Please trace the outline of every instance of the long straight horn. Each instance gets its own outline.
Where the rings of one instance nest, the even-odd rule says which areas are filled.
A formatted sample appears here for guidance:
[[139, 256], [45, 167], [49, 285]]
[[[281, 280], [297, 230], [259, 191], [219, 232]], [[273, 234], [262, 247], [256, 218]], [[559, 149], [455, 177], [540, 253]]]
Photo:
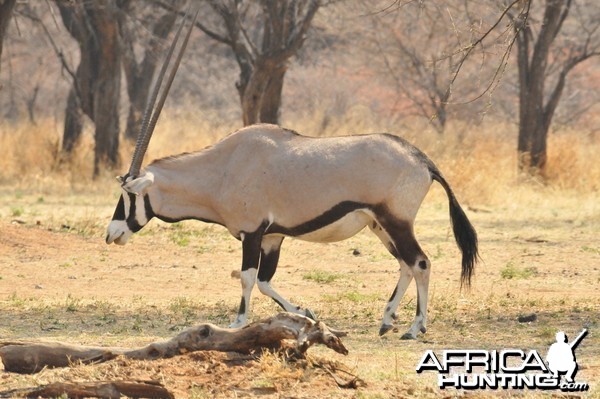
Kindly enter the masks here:
[[187, 12], [173, 40], [154, 86], [152, 94], [146, 106], [134, 152], [128, 176], [137, 177], [139, 174], [142, 162], [157, 121], [180, 63], [199, 12], [199, 7], [194, 16], [180, 49], [167, 81], [156, 106], [154, 108], [162, 83], [163, 79], [182, 30], [187, 19], [188, 14]]

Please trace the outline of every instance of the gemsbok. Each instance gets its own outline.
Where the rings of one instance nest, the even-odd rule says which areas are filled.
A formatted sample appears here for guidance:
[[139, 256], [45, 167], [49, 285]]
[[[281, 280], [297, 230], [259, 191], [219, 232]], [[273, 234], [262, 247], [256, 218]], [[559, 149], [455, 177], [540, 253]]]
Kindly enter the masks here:
[[240, 129], [212, 146], [199, 151], [156, 160], [141, 170], [144, 154], [189, 38], [191, 27], [184, 40], [159, 101], [155, 107], [162, 80], [184, 23], [185, 18], [174, 39], [149, 100], [129, 172], [120, 178], [122, 193], [107, 231], [106, 243], [123, 244], [154, 217], [167, 222], [174, 222], [191, 219], [222, 225], [243, 244], [241, 274], [242, 296], [237, 317], [230, 327], [240, 327], [247, 324], [251, 292], [256, 282], [261, 293], [270, 297], [286, 311], [314, 318], [313, 312], [290, 303], [273, 289], [271, 282], [276, 270], [283, 240], [286, 236], [314, 242], [334, 242], [352, 237], [366, 226], [378, 237], [400, 265], [399, 279], [384, 309], [380, 336], [392, 328], [398, 305], [413, 277], [417, 288], [416, 317], [403, 338], [414, 340], [419, 332], [425, 333], [431, 263], [414, 237], [413, 224], [418, 210], [433, 181], [440, 183], [448, 196], [450, 217], [456, 242], [462, 254], [461, 284], [469, 285], [478, 257], [476, 232], [460, 206], [450, 186], [433, 162], [421, 151], [401, 138], [388, 134], [377, 134], [324, 138], [307, 137], [275, 125], [259, 124]]

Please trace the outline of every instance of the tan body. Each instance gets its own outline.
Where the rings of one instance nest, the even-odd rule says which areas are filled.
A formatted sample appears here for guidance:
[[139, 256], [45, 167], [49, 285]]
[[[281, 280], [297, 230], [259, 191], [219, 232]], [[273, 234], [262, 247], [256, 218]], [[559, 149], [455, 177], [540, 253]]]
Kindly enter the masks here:
[[[397, 217], [412, 223], [432, 181], [427, 167], [413, 157], [398, 143], [383, 135], [353, 136], [317, 139], [303, 136], [273, 125], [254, 125], [232, 134], [214, 146], [199, 152], [158, 160], [145, 169], [154, 175], [154, 186], [149, 188], [149, 192], [161, 193], [158, 203], [152, 202], [155, 213], [177, 219], [195, 217], [225, 225], [235, 237], [244, 232], [254, 232], [265, 221], [290, 228], [315, 218], [343, 201], [353, 201], [368, 204], [388, 204]], [[351, 220], [355, 226], [342, 235], [329, 234], [323, 239], [308, 234], [303, 238], [309, 241], [334, 241], [346, 239], [364, 228], [371, 220], [363, 211]]]
[[397, 306], [409, 283], [415, 278], [418, 291], [417, 317], [405, 337], [414, 339], [419, 331], [425, 332], [426, 313], [430, 264], [413, 235], [413, 223], [421, 203], [434, 180], [440, 182], [448, 194], [455, 235], [463, 254], [463, 281], [469, 281], [476, 256], [476, 235], [457, 202], [449, 186], [435, 166], [422, 152], [398, 137], [382, 134], [325, 138], [309, 138], [277, 126], [261, 124], [242, 129], [228, 136], [213, 146], [198, 152], [165, 158], [151, 163], [139, 176], [126, 178], [123, 184], [124, 193], [108, 230], [107, 243], [124, 244], [132, 233], [138, 230], [154, 216], [167, 221], [194, 219], [221, 224], [243, 243], [242, 274], [243, 294], [235, 326], [246, 324], [250, 294], [257, 278], [259, 289], [282, 306], [285, 310], [314, 316], [311, 312], [292, 305], [275, 292], [269, 284], [277, 265], [281, 243], [286, 235], [309, 241], [326, 242], [348, 239], [367, 226], [376, 234], [401, 265], [401, 276], [384, 312], [381, 333], [390, 330]]

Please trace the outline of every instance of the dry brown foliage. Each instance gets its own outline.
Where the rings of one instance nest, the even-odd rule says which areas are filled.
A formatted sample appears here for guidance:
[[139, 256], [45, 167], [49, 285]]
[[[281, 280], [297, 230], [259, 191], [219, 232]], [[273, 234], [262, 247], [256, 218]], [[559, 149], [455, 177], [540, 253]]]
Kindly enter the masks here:
[[[600, 187], [600, 164], [596, 161], [600, 150], [600, 142], [594, 135], [566, 129], [550, 134], [548, 146], [549, 158], [544, 178], [532, 179], [521, 176], [517, 173], [516, 126], [499, 123], [488, 123], [481, 126], [451, 125], [446, 133], [441, 135], [425, 125], [417, 123], [396, 130], [386, 121], [373, 120], [359, 109], [343, 118], [324, 121], [324, 116], [317, 112], [308, 118], [284, 121], [284, 125], [306, 135], [319, 136], [389, 132], [405, 137], [425, 152], [441, 169], [462, 199], [470, 203], [481, 205], [502, 203], [506, 201], [507, 188], [532, 191], [547, 190], [567, 190], [582, 194], [596, 193]], [[60, 152], [60, 138], [61, 126], [49, 118], [35, 126], [26, 122], [0, 125], [0, 148], [9, 149], [0, 160], [0, 184], [16, 187], [38, 185], [48, 187], [68, 188], [91, 183], [93, 152], [91, 132], [85, 134], [74, 154], [68, 157]], [[232, 124], [223, 125], [211, 117], [201, 119], [188, 112], [166, 112], [159, 123], [156, 136], [150, 146], [146, 161], [187, 151], [196, 151], [210, 145], [239, 127]], [[122, 170], [105, 170], [102, 177], [110, 178], [125, 171], [132, 149], [131, 143], [125, 143], [121, 151]]]

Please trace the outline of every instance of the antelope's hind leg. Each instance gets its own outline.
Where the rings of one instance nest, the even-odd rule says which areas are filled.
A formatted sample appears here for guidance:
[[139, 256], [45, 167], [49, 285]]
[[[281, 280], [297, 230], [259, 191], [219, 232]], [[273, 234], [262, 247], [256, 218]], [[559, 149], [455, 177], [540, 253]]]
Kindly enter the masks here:
[[427, 318], [428, 294], [429, 282], [431, 267], [430, 261], [425, 256], [425, 259], [419, 260], [417, 266], [412, 266], [413, 270], [413, 274], [417, 288], [417, 296], [416, 313], [414, 321], [410, 328], [401, 338], [404, 339], [416, 339], [418, 332], [425, 334], [427, 330], [426, 326]]
[[283, 237], [279, 236], [264, 236], [261, 245], [261, 250], [260, 263], [258, 273], [258, 287], [261, 293], [271, 298], [283, 309], [288, 312], [299, 314], [310, 318], [316, 320], [314, 313], [309, 309], [303, 309], [300, 307], [292, 304], [285, 299], [274, 290], [270, 282], [274, 275], [278, 264]]
[[410, 328], [401, 338], [406, 339], [416, 339], [418, 332], [426, 333], [426, 324], [428, 289], [430, 270], [430, 262], [419, 246], [414, 236], [411, 224], [404, 222], [391, 223], [387, 221], [382, 225], [374, 223], [369, 227], [380, 239], [389, 251], [400, 263], [400, 276], [397, 284], [385, 307], [379, 335], [383, 335], [393, 328], [393, 322], [396, 318], [396, 310], [410, 283], [414, 277], [417, 287], [417, 297], [416, 316]]

